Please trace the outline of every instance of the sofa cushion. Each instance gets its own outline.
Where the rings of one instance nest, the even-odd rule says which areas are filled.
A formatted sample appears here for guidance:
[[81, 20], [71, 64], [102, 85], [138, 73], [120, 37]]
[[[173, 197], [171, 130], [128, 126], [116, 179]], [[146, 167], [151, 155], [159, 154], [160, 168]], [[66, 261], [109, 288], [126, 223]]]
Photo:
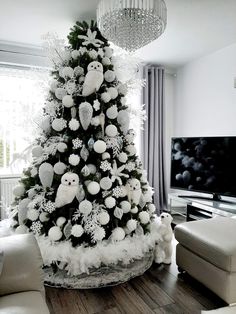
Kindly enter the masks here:
[[45, 301], [43, 298], [41, 293], [37, 291], [31, 291], [27, 292], [24, 292], [16, 293], [0, 297], [0, 314], [50, 314]]
[[202, 220], [183, 223], [176, 226], [175, 231], [175, 236], [178, 242], [183, 246], [201, 257], [216, 266], [224, 270], [231, 272], [235, 272], [236, 270], [236, 220], [231, 218], [219, 217], [214, 218]]

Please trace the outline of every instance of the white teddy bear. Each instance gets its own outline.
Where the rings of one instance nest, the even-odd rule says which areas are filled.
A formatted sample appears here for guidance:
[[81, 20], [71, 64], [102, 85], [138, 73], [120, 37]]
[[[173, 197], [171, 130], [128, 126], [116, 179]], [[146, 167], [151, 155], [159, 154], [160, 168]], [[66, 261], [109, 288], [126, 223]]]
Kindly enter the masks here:
[[167, 213], [162, 213], [159, 217], [155, 219], [155, 230], [158, 234], [160, 237], [156, 244], [155, 251], [155, 262], [159, 264], [162, 263], [166, 264], [170, 264], [171, 262], [172, 250], [172, 243], [173, 233], [171, 225], [171, 223], [173, 219], [171, 215]]

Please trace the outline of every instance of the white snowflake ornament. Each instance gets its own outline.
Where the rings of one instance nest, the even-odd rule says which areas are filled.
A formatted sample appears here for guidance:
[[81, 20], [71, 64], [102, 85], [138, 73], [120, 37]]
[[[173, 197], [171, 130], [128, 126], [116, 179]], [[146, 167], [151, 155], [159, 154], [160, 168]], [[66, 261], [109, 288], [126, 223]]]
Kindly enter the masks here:
[[95, 101], [94, 99], [93, 106], [94, 110], [96, 111], [100, 110], [100, 102], [96, 99]]
[[72, 118], [69, 122], [69, 128], [73, 131], [77, 131], [79, 128], [80, 124], [78, 120], [74, 118]]
[[83, 35], [78, 35], [79, 40], [80, 39], [83, 39], [82, 45], [85, 46], [90, 45], [90, 44], [96, 47], [96, 48], [100, 47], [103, 42], [101, 40], [97, 39], [96, 38], [97, 32], [95, 31], [92, 32], [91, 29], [88, 29], [87, 32], [87, 36]]

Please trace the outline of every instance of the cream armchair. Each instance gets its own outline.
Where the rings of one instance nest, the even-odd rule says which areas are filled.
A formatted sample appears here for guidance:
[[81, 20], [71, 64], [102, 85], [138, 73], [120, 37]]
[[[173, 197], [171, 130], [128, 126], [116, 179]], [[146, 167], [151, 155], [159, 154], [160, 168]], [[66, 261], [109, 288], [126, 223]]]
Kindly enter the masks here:
[[2, 271], [0, 275], [0, 313], [9, 314], [49, 314], [49, 311], [45, 301], [45, 294], [42, 277], [42, 260], [39, 248], [35, 239], [32, 235], [26, 234], [24, 235], [16, 235], [0, 238], [0, 251], [3, 251], [3, 264]]

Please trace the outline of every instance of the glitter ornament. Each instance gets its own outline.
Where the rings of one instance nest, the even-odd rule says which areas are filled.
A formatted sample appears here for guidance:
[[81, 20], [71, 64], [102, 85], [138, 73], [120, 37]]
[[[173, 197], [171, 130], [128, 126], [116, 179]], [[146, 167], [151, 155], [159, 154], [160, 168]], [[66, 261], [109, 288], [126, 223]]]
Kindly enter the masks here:
[[138, 216], [140, 220], [140, 221], [142, 224], [146, 224], [150, 221], [150, 217], [148, 212], [144, 211], [141, 211]]
[[80, 152], [80, 154], [81, 158], [85, 161], [87, 161], [87, 160], [89, 156], [89, 152], [85, 146], [84, 144]]
[[115, 198], [114, 198], [110, 196], [110, 197], [105, 198], [105, 206], [110, 209], [111, 208], [112, 208], [116, 205], [116, 201]]
[[82, 148], [83, 146], [83, 141], [78, 138], [72, 140], [73, 148], [74, 149]]
[[95, 181], [93, 181], [89, 183], [87, 187], [88, 192], [92, 195], [94, 195], [98, 194], [100, 190], [100, 185]]
[[74, 72], [73, 68], [69, 67], [65, 67], [63, 68], [62, 69], [61, 74], [63, 78], [72, 78], [74, 74]]
[[80, 76], [84, 74], [84, 69], [82, 67], [78, 66], [74, 68], [74, 73], [76, 76]]
[[51, 213], [55, 211], [56, 207], [55, 208], [55, 203], [49, 200], [44, 206], [44, 210], [49, 213]]
[[75, 131], [79, 129], [80, 124], [78, 120], [73, 118], [69, 121], [69, 128], [73, 131]]
[[97, 218], [98, 222], [102, 225], [104, 225], [108, 224], [108, 223], [110, 219], [110, 218], [109, 214], [105, 211], [104, 211], [100, 213]]
[[75, 60], [80, 56], [80, 52], [77, 50], [73, 50], [71, 53], [71, 57]]
[[111, 157], [109, 153], [108, 152], [104, 152], [102, 155], [102, 160], [110, 159]]
[[80, 104], [79, 109], [79, 116], [81, 124], [84, 130], [87, 130], [91, 122], [92, 117], [93, 113], [93, 108], [90, 103], [86, 102], [84, 102]]
[[92, 212], [92, 203], [89, 201], [85, 199], [86, 200], [82, 200], [84, 201], [80, 202], [79, 206], [79, 210], [83, 215], [87, 215], [90, 214], [91, 210]]
[[95, 242], [100, 241], [105, 237], [105, 231], [103, 227], [96, 227], [96, 228], [93, 233], [93, 239]]
[[88, 53], [91, 59], [96, 59], [98, 55], [98, 53], [93, 49], [94, 50], [90, 50]]
[[103, 177], [100, 181], [100, 185], [103, 190], [109, 190], [112, 186], [112, 182], [110, 178], [108, 177]]
[[127, 163], [126, 162], [128, 159], [128, 157], [126, 153], [122, 152], [118, 155], [118, 160], [123, 163]]
[[27, 213], [27, 218], [32, 221], [33, 221], [37, 220], [39, 216], [39, 212], [35, 209], [29, 209]]
[[82, 226], [80, 225], [73, 225], [71, 231], [71, 235], [73, 235], [75, 237], [81, 237], [84, 232], [84, 230]]
[[111, 70], [107, 70], [104, 74], [104, 77], [106, 81], [110, 83], [114, 81], [115, 79], [115, 72]]
[[75, 154], [71, 154], [69, 157], [68, 162], [73, 166], [77, 166], [78, 165], [80, 161], [80, 157], [79, 156]]
[[106, 66], [111, 64], [111, 62], [109, 58], [108, 57], [104, 57], [103, 59], [102, 57], [102, 64]]
[[105, 92], [101, 94], [101, 98], [104, 103], [108, 103], [111, 99], [111, 97], [109, 93], [107, 92]]
[[25, 192], [25, 188], [23, 184], [20, 184], [16, 185], [13, 189], [13, 193], [15, 197], [21, 197]]
[[135, 155], [137, 151], [135, 145], [131, 144], [127, 146], [126, 149], [130, 156], [131, 156]]
[[39, 219], [41, 222], [47, 222], [49, 220], [49, 216], [48, 213], [44, 212], [42, 212], [41, 214], [40, 212]]
[[116, 207], [114, 211], [114, 213], [113, 213], [116, 218], [121, 219], [123, 215], [123, 210], [121, 208], [117, 207]]
[[95, 174], [97, 170], [95, 165], [91, 164], [89, 164], [87, 165], [91, 174]]
[[100, 165], [100, 170], [101, 168], [104, 172], [112, 169], [111, 164], [112, 163], [110, 163], [106, 160], [104, 161], [102, 161]]
[[104, 153], [106, 150], [106, 144], [105, 142], [101, 140], [97, 140], [94, 144], [93, 149], [94, 147], [94, 151], [100, 154]]
[[62, 142], [60, 143], [58, 143], [57, 148], [58, 151], [62, 153], [64, 153], [67, 149], [67, 144], [66, 144]]
[[55, 91], [55, 96], [60, 100], [62, 100], [65, 95], [67, 94], [65, 89], [63, 88], [57, 88]]
[[66, 166], [63, 162], [57, 162], [54, 166], [53, 168], [55, 173], [59, 175], [65, 174], [63, 173], [65, 172], [67, 167]]
[[148, 209], [150, 213], [154, 213], [156, 210], [156, 208], [154, 204], [149, 204], [148, 207]]
[[126, 225], [128, 229], [130, 232], [134, 231], [137, 227], [137, 220], [133, 219], [129, 219], [131, 220], [128, 220]]
[[128, 213], [129, 212], [131, 208], [131, 204], [127, 201], [122, 201], [120, 204], [121, 208], [122, 208], [124, 213]]
[[48, 234], [49, 239], [52, 241], [56, 241], [60, 240], [63, 234], [62, 233], [61, 229], [57, 226], [54, 226], [50, 228]]
[[118, 131], [116, 126], [114, 125], [108, 125], [105, 130], [106, 135], [110, 137], [115, 137], [117, 135]]
[[39, 145], [35, 146], [32, 148], [32, 156], [38, 158], [36, 157], [41, 157], [43, 154], [43, 148]]
[[116, 99], [118, 95], [118, 91], [115, 87], [111, 87], [107, 89], [107, 91], [109, 94], [111, 98], [112, 99]]
[[113, 241], [122, 241], [125, 237], [125, 231], [120, 227], [115, 227], [117, 228], [113, 229], [112, 233], [111, 238]]
[[113, 119], [117, 118], [118, 114], [117, 106], [115, 105], [111, 106], [111, 107], [107, 109], [106, 114], [109, 119]]
[[65, 127], [66, 129], [66, 120], [65, 120], [62, 118], [58, 118], [54, 119], [52, 123], [52, 127], [55, 131], [59, 132], [63, 130]]
[[65, 95], [62, 100], [62, 105], [63, 103], [64, 107], [69, 108], [73, 106], [74, 106], [74, 101], [71, 95]]

